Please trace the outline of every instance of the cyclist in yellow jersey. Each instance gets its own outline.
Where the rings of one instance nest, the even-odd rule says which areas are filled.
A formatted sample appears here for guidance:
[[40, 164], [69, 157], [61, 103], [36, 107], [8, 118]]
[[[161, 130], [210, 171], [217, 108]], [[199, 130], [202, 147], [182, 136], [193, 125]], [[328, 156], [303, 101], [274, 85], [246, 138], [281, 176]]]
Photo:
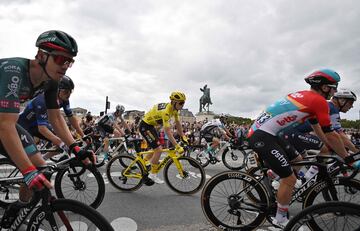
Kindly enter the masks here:
[[158, 133], [155, 126], [163, 126], [165, 132], [168, 137], [169, 141], [173, 144], [176, 149], [178, 153], [182, 153], [184, 150], [176, 141], [171, 130], [170, 119], [174, 118], [177, 131], [184, 142], [188, 143], [187, 137], [184, 135], [183, 130], [181, 124], [179, 120], [178, 112], [183, 106], [185, 102], [186, 98], [185, 94], [181, 92], [173, 92], [170, 96], [171, 103], [161, 103], [154, 105], [150, 111], [146, 113], [143, 119], [140, 123], [139, 128], [141, 134], [147, 142], [150, 147], [154, 149], [154, 153], [150, 161], [151, 163], [151, 168], [150, 173], [148, 177], [156, 183], [161, 184], [165, 182], [158, 178], [156, 171], [158, 165], [162, 147], [159, 141]]

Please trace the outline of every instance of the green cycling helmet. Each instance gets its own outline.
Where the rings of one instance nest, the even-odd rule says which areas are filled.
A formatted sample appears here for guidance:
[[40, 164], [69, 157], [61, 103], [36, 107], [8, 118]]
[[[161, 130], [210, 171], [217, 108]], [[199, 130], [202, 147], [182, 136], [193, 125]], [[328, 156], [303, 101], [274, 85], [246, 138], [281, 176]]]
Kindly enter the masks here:
[[36, 46], [49, 52], [51, 52], [55, 50], [59, 51], [63, 51], [68, 53], [73, 56], [76, 56], [78, 51], [78, 47], [76, 42], [71, 36], [64, 32], [57, 30], [50, 30], [40, 34], [36, 42]]

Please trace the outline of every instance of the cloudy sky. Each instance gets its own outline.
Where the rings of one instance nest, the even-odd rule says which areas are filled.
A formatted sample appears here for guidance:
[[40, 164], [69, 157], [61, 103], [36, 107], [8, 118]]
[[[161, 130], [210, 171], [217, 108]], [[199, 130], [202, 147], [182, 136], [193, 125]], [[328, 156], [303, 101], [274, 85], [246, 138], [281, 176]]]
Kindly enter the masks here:
[[[32, 58], [36, 55], [35, 41], [38, 35], [44, 31], [54, 29], [62, 30], [72, 35], [78, 42], [79, 52], [74, 65], [67, 73], [74, 81], [76, 86], [71, 101], [71, 106], [87, 108], [94, 114], [104, 110], [105, 97], [109, 96], [113, 110], [117, 103], [125, 105], [126, 109], [147, 110], [154, 104], [167, 101], [171, 91], [177, 90], [184, 91], [188, 98], [185, 106], [195, 114], [199, 109], [199, 99], [202, 94], [200, 90], [206, 83], [211, 90], [212, 110], [217, 113], [229, 113], [233, 115], [253, 118], [268, 104], [290, 92], [309, 88], [302, 78], [317, 68], [330, 68], [336, 70], [342, 77], [340, 87], [350, 88], [360, 96], [360, 2], [343, 0], [301, 0], [296, 1], [280, 0], [196, 0], [158, 0], [154, 1], [118, 0], [55, 0], [13, 0], [0, 2], [0, 26], [2, 30], [0, 38], [0, 57], [21, 57]], [[359, 102], [356, 102], [353, 109], [341, 117], [349, 119], [360, 119]]]

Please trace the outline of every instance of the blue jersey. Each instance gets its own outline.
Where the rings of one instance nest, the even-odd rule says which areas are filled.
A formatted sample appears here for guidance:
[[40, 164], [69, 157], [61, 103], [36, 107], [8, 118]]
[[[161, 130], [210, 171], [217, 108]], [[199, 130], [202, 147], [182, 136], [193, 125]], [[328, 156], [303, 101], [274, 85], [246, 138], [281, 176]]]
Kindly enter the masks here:
[[[44, 126], [49, 126], [47, 111], [44, 94], [40, 94], [29, 102], [24, 110], [20, 115], [18, 121], [19, 124], [24, 128], [29, 131], [31, 128], [43, 125]], [[66, 115], [66, 116], [70, 117], [73, 115], [71, 110], [69, 101], [61, 101], [63, 102], [59, 102], [59, 106], [62, 107]]]

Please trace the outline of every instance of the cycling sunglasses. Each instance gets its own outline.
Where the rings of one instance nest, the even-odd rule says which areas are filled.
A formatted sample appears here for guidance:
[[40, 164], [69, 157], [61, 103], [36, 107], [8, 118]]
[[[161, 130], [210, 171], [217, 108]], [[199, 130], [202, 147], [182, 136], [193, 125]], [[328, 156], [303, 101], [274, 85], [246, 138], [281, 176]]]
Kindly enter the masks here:
[[336, 84], [328, 84], [327, 86], [335, 90], [337, 90], [338, 85]]
[[53, 57], [55, 63], [60, 66], [67, 65], [70, 67], [72, 66], [72, 64], [76, 61], [73, 58], [64, 56], [63, 55], [50, 53], [44, 50], [42, 51], [48, 54]]
[[71, 65], [76, 61], [72, 58], [61, 55], [50, 54], [53, 58], [55, 63], [58, 65], [62, 66], [63, 65], [68, 65], [69, 67], [73, 66]]
[[186, 103], [183, 101], [178, 101], [177, 103], [182, 106]]

